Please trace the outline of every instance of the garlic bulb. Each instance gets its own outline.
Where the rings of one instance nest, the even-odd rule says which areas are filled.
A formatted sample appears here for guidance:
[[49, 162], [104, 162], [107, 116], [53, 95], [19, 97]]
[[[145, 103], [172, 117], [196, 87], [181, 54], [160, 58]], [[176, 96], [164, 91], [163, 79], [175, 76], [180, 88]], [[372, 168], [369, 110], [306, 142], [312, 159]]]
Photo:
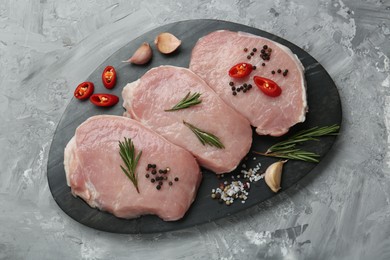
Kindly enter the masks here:
[[155, 43], [157, 48], [161, 53], [165, 54], [169, 54], [175, 51], [181, 44], [181, 39], [180, 41], [177, 37], [170, 33], [165, 32], [160, 34], [155, 38], [154, 44]]
[[279, 161], [272, 164], [266, 169], [265, 176], [265, 181], [268, 186], [272, 191], [276, 193], [277, 192], [281, 189], [280, 185], [281, 181], [281, 177], [284, 163], [285, 163], [288, 161], [286, 160], [282, 161]]
[[134, 64], [141, 65], [146, 63], [149, 62], [152, 57], [152, 50], [149, 44], [145, 42], [135, 51], [135, 52], [132, 57], [125, 61], [123, 62], [129, 62]]

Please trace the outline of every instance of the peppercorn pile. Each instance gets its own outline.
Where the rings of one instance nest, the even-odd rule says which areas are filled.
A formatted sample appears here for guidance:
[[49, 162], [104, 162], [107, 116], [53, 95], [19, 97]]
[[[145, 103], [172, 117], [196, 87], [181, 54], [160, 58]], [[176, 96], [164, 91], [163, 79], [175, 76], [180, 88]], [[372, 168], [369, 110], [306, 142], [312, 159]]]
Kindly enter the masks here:
[[177, 182], [180, 178], [176, 177], [172, 179], [167, 176], [170, 171], [170, 167], [165, 167], [165, 169], [161, 169], [157, 170], [157, 165], [155, 164], [150, 164], [150, 162], [146, 168], [147, 172], [144, 176], [149, 179], [150, 178], [151, 183], [156, 183], [156, 189], [159, 190], [161, 189], [164, 183], [164, 182], [168, 181], [168, 185], [171, 186], [173, 185], [173, 181]]

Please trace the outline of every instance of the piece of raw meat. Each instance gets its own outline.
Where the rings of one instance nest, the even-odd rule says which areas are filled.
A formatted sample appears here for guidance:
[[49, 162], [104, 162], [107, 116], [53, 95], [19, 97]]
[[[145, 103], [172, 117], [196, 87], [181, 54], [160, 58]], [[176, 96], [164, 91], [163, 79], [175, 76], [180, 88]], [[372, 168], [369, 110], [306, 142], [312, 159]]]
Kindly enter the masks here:
[[[127, 110], [125, 115], [129, 116], [162, 135], [168, 140], [190, 151], [196, 158], [200, 165], [213, 171], [218, 174], [233, 171], [249, 150], [252, 142], [252, 130], [248, 121], [228, 105], [198, 76], [188, 69], [171, 66], [161, 66], [150, 70], [137, 81], [127, 84], [122, 93], [124, 102], [123, 106]], [[202, 130], [217, 136], [225, 147], [224, 149], [202, 144], [194, 133], [182, 122], [189, 123]], [[189, 92], [194, 93], [201, 93], [201, 103], [185, 109], [169, 112], [164, 111], [171, 108], [186, 96]]]
[[[67, 182], [73, 194], [82, 198], [92, 207], [107, 211], [121, 218], [134, 218], [148, 214], [154, 214], [166, 221], [173, 221], [182, 218], [194, 200], [202, 177], [199, 166], [194, 158], [188, 151], [169, 142], [159, 135], [134, 120], [120, 116], [101, 115], [89, 118], [76, 129], [75, 135], [67, 145], [65, 149], [64, 160]], [[125, 166], [119, 153], [119, 141], [123, 142], [125, 138], [130, 138], [135, 146], [136, 153], [143, 150], [137, 166], [139, 194], [129, 178], [125, 175], [119, 165]], [[152, 174], [151, 169], [147, 170], [148, 164], [156, 164], [157, 174]], [[159, 174], [158, 169], [165, 170], [168, 166], [170, 170], [166, 173]], [[162, 178], [167, 177], [167, 179], [158, 180], [152, 183], [151, 178], [156, 179], [157, 176]], [[156, 187], [160, 181], [164, 182], [158, 190]], [[148, 179], [146, 173], [150, 174]]]
[[[225, 102], [247, 118], [256, 129], [257, 133], [261, 135], [281, 136], [287, 132], [291, 126], [304, 121], [307, 110], [306, 91], [303, 65], [290, 49], [280, 44], [265, 38], [246, 33], [219, 30], [200, 38], [193, 49], [190, 64], [190, 69], [200, 76]], [[261, 92], [255, 85], [253, 79], [254, 75], [271, 79], [281, 87], [283, 93], [277, 97], [270, 97]], [[241, 79], [233, 79], [228, 74], [229, 69], [240, 62], [249, 63], [257, 67], [249, 76]], [[245, 93], [237, 91], [237, 95], [233, 95], [229, 82], [234, 82], [236, 88], [246, 83], [254, 87]], [[269, 61], [259, 57], [263, 52], [267, 54], [272, 48]], [[282, 74], [287, 69], [287, 75]]]

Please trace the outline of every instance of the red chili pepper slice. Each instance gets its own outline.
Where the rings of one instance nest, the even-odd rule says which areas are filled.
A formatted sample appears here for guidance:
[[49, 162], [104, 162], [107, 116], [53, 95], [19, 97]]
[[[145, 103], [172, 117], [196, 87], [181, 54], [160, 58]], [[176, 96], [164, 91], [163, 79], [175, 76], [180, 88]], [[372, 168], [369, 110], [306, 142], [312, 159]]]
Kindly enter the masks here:
[[83, 100], [87, 99], [93, 94], [94, 90], [94, 84], [91, 82], [81, 82], [76, 88], [74, 92], [74, 97], [78, 99]]
[[116, 72], [113, 66], [107, 66], [104, 70], [102, 74], [102, 80], [104, 85], [107, 89], [111, 89], [115, 86], [116, 82]]
[[233, 78], [242, 78], [247, 76], [252, 72], [253, 68], [251, 64], [247, 63], [239, 63], [235, 65], [229, 70], [229, 76]]
[[91, 102], [95, 105], [101, 107], [107, 107], [112, 106], [118, 103], [119, 99], [117, 96], [110, 94], [104, 94], [98, 93], [100, 94], [93, 94], [90, 98], [90, 102]]
[[271, 97], [276, 97], [282, 94], [282, 89], [273, 81], [267, 78], [260, 77], [258, 76], [254, 76], [253, 80], [260, 90], [265, 94]]

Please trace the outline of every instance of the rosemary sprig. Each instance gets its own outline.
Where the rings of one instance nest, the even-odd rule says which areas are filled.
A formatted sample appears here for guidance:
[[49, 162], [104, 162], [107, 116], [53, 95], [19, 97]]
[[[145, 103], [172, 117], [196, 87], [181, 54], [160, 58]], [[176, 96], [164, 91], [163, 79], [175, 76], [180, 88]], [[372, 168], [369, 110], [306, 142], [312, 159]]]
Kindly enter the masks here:
[[200, 99], [201, 94], [196, 92], [192, 94], [190, 93], [192, 92], [188, 92], [185, 97], [181, 100], [174, 106], [170, 109], [163, 110], [167, 112], [188, 108], [195, 105], [199, 104], [203, 101]]
[[202, 144], [204, 145], [208, 144], [208, 145], [216, 147], [220, 149], [224, 149], [225, 148], [218, 137], [210, 133], [204, 131], [187, 122], [183, 121], [183, 124], [187, 126], [197, 137]]
[[308, 141], [319, 141], [318, 137], [329, 135], [337, 135], [340, 127], [337, 125], [330, 125], [332, 126], [315, 127], [305, 130], [299, 132], [288, 139], [280, 142], [272, 146], [264, 153], [258, 152], [254, 152], [254, 153], [266, 156], [298, 160], [317, 163], [320, 161], [317, 158], [321, 157], [319, 155], [309, 151], [306, 151], [296, 148], [296, 145]]
[[139, 194], [138, 184], [138, 180], [136, 170], [137, 165], [140, 158], [142, 154], [142, 150], [136, 155], [134, 144], [130, 138], [128, 140], [125, 136], [124, 141], [124, 142], [119, 141], [120, 152], [119, 152], [122, 159], [124, 163], [126, 168], [124, 168], [121, 164], [120, 166], [122, 170], [126, 175], [132, 182], [136, 188], [136, 189]]
[[271, 152], [263, 153], [254, 151], [253, 153], [265, 156], [281, 158], [289, 159], [294, 160], [300, 160], [310, 162], [317, 163], [320, 161], [316, 158], [319, 158], [319, 155], [312, 152], [306, 151], [299, 149], [291, 149], [293, 150], [275, 152]]

